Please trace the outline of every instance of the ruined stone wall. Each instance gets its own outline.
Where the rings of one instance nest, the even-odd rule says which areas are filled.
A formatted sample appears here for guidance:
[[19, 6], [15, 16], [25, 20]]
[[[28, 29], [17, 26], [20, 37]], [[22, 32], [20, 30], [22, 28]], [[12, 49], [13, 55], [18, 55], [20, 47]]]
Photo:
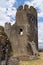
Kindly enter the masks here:
[[34, 18], [34, 31], [35, 29], [34, 34], [34, 40], [36, 44], [38, 50], [38, 25], [37, 16], [37, 12], [35, 8], [31, 6], [30, 9], [30, 10], [33, 14]]
[[9, 37], [10, 37], [11, 31], [11, 23], [6, 22], [5, 25], [5, 29], [4, 30], [8, 36]]
[[[32, 55], [34, 51], [34, 50], [38, 49], [36, 47], [38, 47], [38, 26], [37, 26], [37, 12], [36, 12], [35, 8], [33, 8], [32, 6], [30, 8], [28, 8], [28, 5], [25, 5], [23, 9], [23, 6], [21, 6], [17, 9], [17, 13], [16, 13], [16, 23], [15, 24], [11, 26], [10, 24], [7, 23], [7, 24], [5, 24], [5, 31], [7, 34], [9, 38], [10, 41], [11, 41], [13, 51], [14, 52], [20, 55]], [[32, 46], [34, 44], [34, 46]], [[30, 43], [30, 42], [32, 42]], [[35, 42], [33, 43], [33, 42]], [[33, 48], [33, 50], [32, 49]], [[32, 44], [31, 43], [32, 43]], [[35, 43], [35, 44], [34, 43]]]

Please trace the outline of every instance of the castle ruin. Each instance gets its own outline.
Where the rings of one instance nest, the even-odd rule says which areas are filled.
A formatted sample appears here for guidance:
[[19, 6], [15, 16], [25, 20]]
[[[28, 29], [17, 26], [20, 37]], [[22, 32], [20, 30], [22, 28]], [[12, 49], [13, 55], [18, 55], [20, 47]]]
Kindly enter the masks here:
[[[35, 56], [35, 58], [38, 54], [38, 30], [37, 17], [37, 12], [35, 8], [31, 6], [30, 7], [29, 9], [28, 5], [24, 5], [24, 8], [22, 5], [18, 7], [20, 8], [17, 9], [16, 16], [16, 20], [15, 24], [11, 25], [10, 23], [5, 23], [5, 31], [11, 43], [12, 48], [13, 50], [13, 54], [20, 57], [20, 59], [23, 59], [26, 60], [22, 57], [26, 56], [24, 57], [28, 57], [28, 60], [30, 56]], [[32, 58], [31, 57], [31, 59], [32, 59]]]

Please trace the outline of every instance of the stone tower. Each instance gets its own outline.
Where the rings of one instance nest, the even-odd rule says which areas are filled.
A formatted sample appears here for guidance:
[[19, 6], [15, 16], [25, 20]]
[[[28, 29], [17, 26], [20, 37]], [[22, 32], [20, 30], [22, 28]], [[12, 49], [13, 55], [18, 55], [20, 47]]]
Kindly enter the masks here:
[[10, 37], [11, 29], [11, 23], [6, 22], [5, 25], [5, 29], [4, 30], [8, 36], [9, 37]]
[[28, 57], [29, 60], [30, 58], [30, 56], [35, 56], [35, 58], [37, 54], [38, 56], [38, 32], [37, 19], [37, 13], [34, 7], [30, 6], [32, 7], [28, 8], [28, 5], [25, 5], [23, 9], [23, 6], [22, 5], [18, 7], [20, 8], [17, 9], [16, 18], [16, 23], [11, 26], [11, 24], [7, 24], [9, 23], [5, 24], [5, 32], [6, 32], [8, 36], [10, 41], [11, 41], [12, 47], [14, 54], [16, 53], [17, 57], [18, 55], [20, 59], [24, 59], [25, 61], [24, 57]]

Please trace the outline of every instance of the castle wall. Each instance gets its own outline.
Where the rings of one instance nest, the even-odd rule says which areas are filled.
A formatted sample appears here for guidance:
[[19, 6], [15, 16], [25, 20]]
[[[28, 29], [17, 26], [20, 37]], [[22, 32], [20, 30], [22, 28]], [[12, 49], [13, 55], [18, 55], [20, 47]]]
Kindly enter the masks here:
[[[37, 30], [38, 32], [37, 23], [37, 19], [36, 21], [37, 17], [37, 13], [35, 9], [34, 11], [34, 8], [31, 9], [31, 6], [29, 9], [27, 5], [25, 5], [23, 9], [23, 6], [20, 6], [17, 11], [16, 16], [16, 22], [12, 27], [11, 25], [7, 23], [6, 25], [5, 23], [5, 31], [8, 36], [8, 37], [11, 42], [12, 47], [13, 51], [14, 52], [18, 54], [19, 55], [31, 55], [34, 54], [32, 53], [36, 51], [34, 51], [35, 50], [38, 51], [36, 49], [38, 48], [36, 48], [38, 45], [38, 34]], [[33, 49], [34, 46], [34, 49], [33, 51], [32, 48]], [[33, 43], [34, 41], [34, 45]], [[34, 13], [35, 12], [35, 15]], [[32, 43], [32, 41], [33, 41], [33, 42]], [[37, 53], [37, 52], [36, 52], [36, 53]]]
[[5, 29], [4, 30], [10, 40], [11, 30], [11, 23], [7, 23], [9, 22], [5, 23]]

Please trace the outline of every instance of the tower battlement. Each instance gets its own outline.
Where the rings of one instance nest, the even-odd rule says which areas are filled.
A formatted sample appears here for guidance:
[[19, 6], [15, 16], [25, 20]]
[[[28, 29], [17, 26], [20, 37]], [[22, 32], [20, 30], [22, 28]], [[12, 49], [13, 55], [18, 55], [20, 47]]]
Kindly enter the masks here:
[[11, 27], [11, 23], [6, 22], [5, 24], [5, 28], [8, 29], [12, 28]]

